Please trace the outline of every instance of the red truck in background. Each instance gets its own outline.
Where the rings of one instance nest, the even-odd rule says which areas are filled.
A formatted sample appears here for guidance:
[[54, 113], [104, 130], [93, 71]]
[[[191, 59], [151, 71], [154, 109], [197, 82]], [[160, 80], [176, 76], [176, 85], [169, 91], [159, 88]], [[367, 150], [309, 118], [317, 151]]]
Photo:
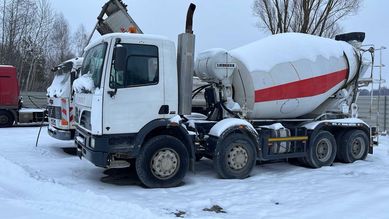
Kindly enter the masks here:
[[41, 109], [23, 108], [22, 103], [20, 96], [20, 91], [17, 78], [17, 72], [15, 66], [0, 65], [0, 127], [9, 127], [16, 123], [27, 123], [40, 122], [45, 119], [46, 109]]

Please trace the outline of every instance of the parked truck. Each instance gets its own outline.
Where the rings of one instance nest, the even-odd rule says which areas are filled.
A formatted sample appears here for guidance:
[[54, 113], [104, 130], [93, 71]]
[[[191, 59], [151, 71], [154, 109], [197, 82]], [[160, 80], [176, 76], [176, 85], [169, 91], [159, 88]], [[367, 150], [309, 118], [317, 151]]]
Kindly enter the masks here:
[[[73, 82], [78, 76], [78, 71], [82, 64], [83, 58], [74, 58], [63, 63], [53, 68], [54, 78], [51, 86], [47, 89], [48, 105], [48, 119], [49, 123], [48, 130], [49, 135], [60, 140], [70, 140], [74, 139], [75, 128], [74, 117], [73, 95], [72, 88]], [[92, 37], [96, 29], [100, 35], [117, 32], [126, 32], [133, 28], [133, 32], [142, 33], [141, 30], [132, 18], [127, 11], [127, 6], [120, 0], [109, 0], [103, 7], [97, 18], [97, 23], [94, 29], [90, 35], [89, 42]]]
[[[314, 168], [330, 165], [336, 160], [347, 163], [365, 159], [368, 153], [372, 153], [377, 130], [356, 117], [358, 108], [355, 102], [358, 95], [359, 81], [369, 63], [362, 60], [360, 44], [364, 39], [364, 33], [354, 33], [339, 35], [335, 40], [298, 33], [278, 34], [230, 51], [219, 49], [210, 50], [199, 54], [194, 62], [194, 51], [195, 37], [192, 30], [192, 19], [195, 8], [193, 4], [189, 7], [185, 33], [179, 35], [177, 55], [173, 41], [160, 36], [123, 33], [105, 35], [87, 47], [75, 98], [77, 130], [75, 140], [80, 158], [84, 157], [97, 166], [105, 168], [124, 167], [134, 164], [140, 180], [147, 187], [171, 187], [180, 185], [188, 169], [193, 170], [196, 158], [206, 157], [213, 160], [214, 167], [220, 178], [229, 179], [242, 179], [249, 176], [257, 161], [292, 159], [303, 165]], [[192, 102], [193, 73], [208, 85], [200, 87], [205, 89], [206, 111], [204, 115], [191, 112]]]
[[73, 81], [77, 78], [79, 71], [82, 65], [83, 58], [74, 58], [63, 63], [57, 66], [52, 69], [54, 76], [52, 83], [47, 90], [47, 100], [48, 120], [49, 124], [48, 127], [48, 131], [49, 135], [57, 139], [62, 140], [69, 140], [74, 139], [75, 128], [74, 117], [74, 107], [72, 91], [72, 87]]
[[22, 100], [20, 96], [20, 91], [17, 76], [17, 71], [15, 67], [6, 65], [0, 65], [0, 127], [9, 127], [17, 123], [29, 123], [42, 122], [45, 118], [46, 113], [45, 109], [31, 108], [27, 108], [23, 107]]

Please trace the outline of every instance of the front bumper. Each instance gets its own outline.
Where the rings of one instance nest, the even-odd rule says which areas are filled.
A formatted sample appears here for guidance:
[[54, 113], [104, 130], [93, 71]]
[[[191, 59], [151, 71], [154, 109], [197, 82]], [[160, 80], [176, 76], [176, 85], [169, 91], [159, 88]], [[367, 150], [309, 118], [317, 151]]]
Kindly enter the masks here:
[[77, 154], [80, 158], [84, 157], [85, 158], [95, 165], [99, 167], [106, 168], [108, 165], [109, 167], [109, 154], [104, 152], [94, 151], [91, 149], [87, 147], [80, 145], [76, 140], [77, 150]]
[[78, 130], [77, 131], [75, 135], [75, 143], [77, 147], [77, 154], [80, 158], [84, 157], [96, 166], [105, 168], [109, 165], [108, 158], [109, 153], [106, 151], [96, 151], [94, 148], [90, 147], [91, 143], [92, 136], [89, 133]]
[[[127, 135], [124, 135], [127, 137], [117, 136], [94, 136], [82, 129], [77, 128], [75, 135], [75, 143], [77, 147], [77, 153], [80, 158], [84, 157], [96, 166], [100, 167], [105, 168], [109, 167], [113, 158], [120, 159], [126, 159], [135, 158], [139, 151], [139, 150], [134, 147], [132, 143], [134, 138]], [[117, 144], [115, 140], [123, 138], [127, 139], [131, 139], [125, 144]], [[92, 140], [94, 142], [92, 145]]]
[[74, 139], [75, 131], [76, 130], [62, 130], [54, 128], [49, 126], [48, 129], [48, 133], [50, 136], [59, 140], [70, 140]]

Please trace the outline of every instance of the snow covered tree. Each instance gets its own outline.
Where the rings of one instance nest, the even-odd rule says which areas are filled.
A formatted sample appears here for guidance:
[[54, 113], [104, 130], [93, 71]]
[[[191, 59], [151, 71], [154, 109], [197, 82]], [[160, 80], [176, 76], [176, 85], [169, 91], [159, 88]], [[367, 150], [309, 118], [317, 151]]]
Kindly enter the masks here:
[[58, 64], [65, 60], [73, 57], [70, 47], [70, 35], [69, 26], [65, 18], [61, 15], [56, 14], [51, 5], [49, 0], [0, 0], [0, 64], [12, 65], [17, 68], [19, 83], [22, 91], [45, 91], [51, 80], [50, 75], [50, 70], [53, 66]]

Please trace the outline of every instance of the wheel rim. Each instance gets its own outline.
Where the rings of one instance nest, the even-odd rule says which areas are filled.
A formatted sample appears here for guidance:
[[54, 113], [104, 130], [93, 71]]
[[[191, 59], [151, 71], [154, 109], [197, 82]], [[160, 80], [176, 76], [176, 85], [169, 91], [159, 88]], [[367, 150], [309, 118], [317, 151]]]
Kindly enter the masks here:
[[357, 137], [357, 138], [353, 140], [352, 145], [351, 152], [354, 158], [358, 159], [361, 158], [364, 152], [365, 148], [365, 144], [364, 140], [361, 137]]
[[4, 125], [7, 124], [8, 124], [9, 120], [9, 118], [5, 115], [0, 115], [0, 124]]
[[240, 145], [236, 145], [230, 150], [227, 156], [228, 159], [227, 159], [229, 167], [234, 170], [238, 170], [242, 169], [247, 165], [248, 161], [248, 153], [244, 147]]
[[163, 179], [165, 180], [170, 178], [174, 176], [177, 172], [179, 168], [180, 162], [180, 158], [176, 151], [173, 150], [168, 148], [164, 148], [156, 152], [153, 156], [151, 160], [151, 171], [153, 175], [159, 179]]
[[316, 152], [316, 156], [320, 162], [325, 162], [331, 157], [332, 149], [332, 145], [329, 139], [321, 139], [317, 144]]

